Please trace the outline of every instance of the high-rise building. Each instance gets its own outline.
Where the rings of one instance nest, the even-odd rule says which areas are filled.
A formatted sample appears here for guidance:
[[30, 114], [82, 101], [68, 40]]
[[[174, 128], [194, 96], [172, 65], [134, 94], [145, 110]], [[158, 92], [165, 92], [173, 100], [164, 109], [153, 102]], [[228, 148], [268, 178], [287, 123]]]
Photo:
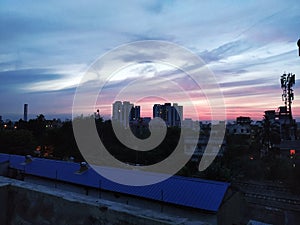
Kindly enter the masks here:
[[153, 118], [157, 117], [161, 117], [162, 112], [162, 108], [160, 104], [154, 104], [153, 109]]
[[180, 127], [181, 126], [181, 122], [183, 119], [183, 106], [180, 106], [176, 103], [174, 103], [172, 107], [171, 103], [165, 103], [164, 105], [156, 104], [153, 107], [153, 118], [158, 117], [159, 117], [165, 121], [168, 127], [169, 126], [176, 126]]
[[133, 121], [138, 120], [140, 117], [140, 106], [136, 106], [132, 107], [130, 114], [130, 120]]
[[122, 123], [125, 127], [129, 127], [130, 116], [131, 110], [132, 109], [134, 105], [132, 104], [128, 101], [124, 101], [123, 103], [122, 112]]
[[26, 121], [27, 121], [28, 117], [28, 104], [24, 104], [24, 109], [23, 120]]
[[112, 115], [112, 119], [114, 120], [121, 121], [122, 113], [122, 102], [120, 101], [115, 101], [117, 102], [113, 103]]
[[140, 118], [140, 106], [135, 106], [131, 103], [128, 101], [120, 102], [122, 101], [115, 101], [117, 102], [113, 103], [112, 115], [112, 119], [116, 121], [119, 121], [123, 126], [128, 127], [129, 127], [129, 122], [132, 120], [136, 120]]
[[172, 115], [174, 119], [173, 122], [174, 120], [174, 126], [178, 126], [179, 128], [181, 125], [182, 120], [183, 122], [183, 106], [180, 106], [176, 103], [174, 103], [173, 106], [173, 115]]

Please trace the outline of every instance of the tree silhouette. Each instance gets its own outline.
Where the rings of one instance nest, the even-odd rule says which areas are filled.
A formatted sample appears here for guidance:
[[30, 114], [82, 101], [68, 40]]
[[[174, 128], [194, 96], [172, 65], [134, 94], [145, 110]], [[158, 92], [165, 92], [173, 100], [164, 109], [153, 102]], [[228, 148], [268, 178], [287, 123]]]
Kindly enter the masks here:
[[270, 118], [270, 116], [268, 115], [264, 115], [263, 124], [261, 135], [262, 150], [263, 150], [265, 154], [264, 155], [274, 156], [276, 152], [275, 153], [276, 149], [275, 145], [280, 144], [281, 139], [280, 138], [280, 126], [279, 122], [274, 119]]

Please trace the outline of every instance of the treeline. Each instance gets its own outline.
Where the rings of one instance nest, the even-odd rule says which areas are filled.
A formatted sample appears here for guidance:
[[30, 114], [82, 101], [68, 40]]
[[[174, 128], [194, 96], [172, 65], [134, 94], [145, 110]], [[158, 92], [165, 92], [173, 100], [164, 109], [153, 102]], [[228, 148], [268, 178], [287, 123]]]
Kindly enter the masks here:
[[[39, 115], [36, 119], [32, 119], [27, 122], [22, 120], [14, 123], [9, 122], [1, 125], [0, 134], [0, 152], [10, 154], [26, 155], [29, 154], [34, 156], [64, 160], [74, 159], [76, 161], [85, 161], [78, 148], [73, 132], [72, 121], [47, 120], [44, 115]], [[170, 155], [177, 146], [180, 133], [180, 128], [168, 128], [166, 137], [161, 144], [154, 149], [146, 152], [136, 151], [127, 147], [120, 142], [113, 131], [111, 120], [104, 121], [101, 117], [96, 119], [93, 117], [79, 117], [74, 120], [84, 123], [88, 120], [92, 120], [95, 121], [99, 137], [107, 150], [117, 159], [125, 163], [131, 164], [150, 165], [161, 161]], [[142, 125], [133, 127], [131, 130], [137, 137], [143, 139], [149, 137], [150, 132], [147, 126]]]
[[17, 122], [13, 123], [9, 121], [6, 123], [2, 122], [0, 132], [0, 152], [9, 154], [26, 155], [30, 155], [42, 157], [65, 160], [73, 158], [77, 161], [82, 161], [83, 158], [76, 144], [73, 134], [72, 125], [72, 121], [65, 121], [63, 122], [58, 119], [48, 120], [41, 113], [36, 119], [32, 119], [27, 122], [21, 119]]

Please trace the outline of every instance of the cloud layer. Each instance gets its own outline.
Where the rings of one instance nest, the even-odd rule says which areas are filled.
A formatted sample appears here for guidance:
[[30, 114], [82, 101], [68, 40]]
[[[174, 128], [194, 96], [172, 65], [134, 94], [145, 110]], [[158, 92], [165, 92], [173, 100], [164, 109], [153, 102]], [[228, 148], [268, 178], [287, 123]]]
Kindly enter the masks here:
[[[151, 39], [169, 41], [182, 46], [195, 53], [205, 61], [209, 69], [214, 73], [224, 95], [228, 120], [240, 115], [250, 116], [254, 119], [261, 119], [264, 110], [275, 109], [282, 104], [279, 79], [283, 72], [294, 72], [298, 78], [300, 71], [300, 60], [298, 56], [296, 43], [299, 38], [300, 16], [300, 6], [297, 1], [251, 1], [247, 2], [233, 1], [130, 1], [62, 1], [41, 2], [31, 1], [11, 1], [5, 0], [0, 2], [0, 94], [0, 116], [17, 118], [22, 112], [23, 103], [28, 103], [32, 115], [43, 114], [57, 116], [64, 114], [71, 114], [73, 99], [77, 85], [84, 73], [97, 58], [120, 45], [132, 42]], [[119, 71], [118, 78], [110, 81], [104, 91], [103, 114], [109, 114], [114, 94], [130, 81], [144, 73], [147, 79], [156, 75], [170, 77], [181, 84], [184, 89], [188, 89], [192, 96], [198, 89], [190, 83], [183, 73], [162, 72], [165, 68], [156, 65], [146, 64], [131, 71], [125, 71], [130, 74], [123, 77], [124, 71]], [[300, 119], [300, 94], [297, 80], [295, 89], [294, 115]], [[133, 52], [131, 56], [128, 55], [122, 59], [128, 61], [143, 57]], [[205, 97], [200, 94], [198, 109], [205, 106]], [[209, 111], [203, 110], [200, 120], [209, 118]], [[174, 93], [174, 101], [184, 105], [184, 100], [177, 98]], [[187, 109], [184, 116], [196, 118], [198, 116], [191, 114]], [[154, 99], [150, 97], [143, 101], [152, 104]]]

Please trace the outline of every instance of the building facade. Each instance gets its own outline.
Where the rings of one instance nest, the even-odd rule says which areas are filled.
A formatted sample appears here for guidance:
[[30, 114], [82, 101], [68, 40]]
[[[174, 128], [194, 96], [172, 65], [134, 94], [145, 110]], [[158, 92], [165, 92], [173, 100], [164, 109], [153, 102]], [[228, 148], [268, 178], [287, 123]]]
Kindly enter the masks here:
[[177, 103], [173, 103], [173, 107], [171, 104], [172, 103], [165, 103], [164, 105], [156, 104], [153, 107], [153, 118], [158, 117], [164, 120], [165, 121], [167, 126], [171, 127], [175, 126], [180, 127], [183, 116], [183, 106], [179, 106]]
[[250, 117], [246, 117], [240, 116], [241, 117], [237, 117], [235, 123], [233, 124], [227, 124], [227, 130], [228, 134], [248, 135], [252, 134], [251, 133], [251, 125], [252, 121]]
[[112, 110], [112, 120], [120, 122], [124, 127], [129, 127], [129, 122], [131, 121], [138, 120], [140, 117], [140, 106], [136, 106], [128, 101], [122, 101], [124, 102], [118, 101], [117, 101], [113, 103]]

